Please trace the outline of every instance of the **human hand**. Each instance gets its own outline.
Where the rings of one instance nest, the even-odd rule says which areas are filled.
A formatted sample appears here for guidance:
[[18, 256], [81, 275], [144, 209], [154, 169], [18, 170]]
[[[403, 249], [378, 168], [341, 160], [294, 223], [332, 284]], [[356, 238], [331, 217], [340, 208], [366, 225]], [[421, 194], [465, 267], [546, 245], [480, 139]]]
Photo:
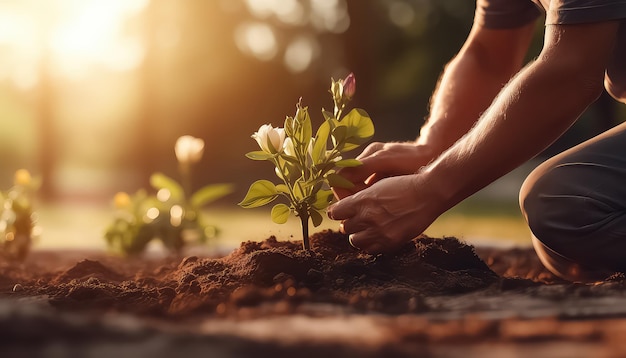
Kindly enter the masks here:
[[341, 199], [360, 191], [372, 185], [381, 179], [393, 176], [411, 174], [417, 172], [419, 168], [425, 165], [433, 159], [432, 153], [425, 146], [417, 144], [413, 142], [390, 142], [388, 143], [376, 142], [370, 144], [356, 159], [360, 160], [363, 164], [359, 166], [347, 168], [343, 168], [338, 172], [344, 177], [356, 185], [352, 189], [333, 188], [336, 198]]
[[382, 179], [369, 187], [355, 194], [342, 199], [329, 207], [328, 214], [331, 219], [342, 220], [340, 231], [350, 235], [350, 241], [353, 246], [364, 251], [372, 254], [393, 252], [410, 240], [418, 236], [444, 211], [441, 201], [428, 186], [420, 174], [413, 174]]

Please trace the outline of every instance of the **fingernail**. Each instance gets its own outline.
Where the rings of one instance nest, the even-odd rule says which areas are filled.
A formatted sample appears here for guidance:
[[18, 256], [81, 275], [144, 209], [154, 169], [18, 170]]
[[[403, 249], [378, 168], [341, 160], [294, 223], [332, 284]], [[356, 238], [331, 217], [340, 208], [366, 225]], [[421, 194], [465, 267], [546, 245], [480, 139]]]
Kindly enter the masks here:
[[333, 206], [332, 205], [327, 208], [327, 215], [330, 219], [334, 220], [333, 216], [332, 215], [332, 210]]

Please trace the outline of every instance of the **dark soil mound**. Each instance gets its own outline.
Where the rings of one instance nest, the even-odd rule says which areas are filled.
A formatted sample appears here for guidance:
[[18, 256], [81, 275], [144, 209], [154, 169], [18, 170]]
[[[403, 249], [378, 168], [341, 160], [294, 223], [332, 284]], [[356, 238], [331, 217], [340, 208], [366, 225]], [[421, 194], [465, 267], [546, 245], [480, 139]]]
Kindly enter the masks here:
[[[261, 242], [246, 242], [228, 256], [220, 258], [201, 258], [193, 256], [150, 267], [147, 263], [139, 272], [136, 266], [122, 260], [105, 262], [85, 260], [49, 278], [39, 278], [35, 283], [22, 276], [15, 294], [32, 295], [47, 295], [53, 305], [63, 308], [108, 309], [135, 313], [181, 317], [199, 313], [225, 315], [242, 312], [247, 308], [256, 313], [281, 311], [288, 312], [305, 305], [330, 305], [357, 312], [407, 313], [428, 310], [424, 297], [464, 293], [485, 288], [499, 282], [500, 278], [475, 254], [473, 247], [464, 244], [453, 238], [437, 239], [422, 237], [409, 243], [396, 254], [375, 256], [362, 253], [349, 246], [346, 235], [331, 231], [324, 231], [311, 236], [311, 252], [304, 252], [299, 241], [278, 241], [273, 237]], [[5, 282], [4, 289], [16, 278], [6, 277], [0, 273], [0, 282]]]

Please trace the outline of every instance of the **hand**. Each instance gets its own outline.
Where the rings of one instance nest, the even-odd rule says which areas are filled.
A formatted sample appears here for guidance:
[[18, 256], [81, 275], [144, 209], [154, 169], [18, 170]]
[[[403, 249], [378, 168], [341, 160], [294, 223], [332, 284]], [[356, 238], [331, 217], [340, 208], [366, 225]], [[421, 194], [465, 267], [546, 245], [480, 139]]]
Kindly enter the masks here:
[[381, 179], [393, 176], [411, 174], [417, 172], [419, 168], [427, 164], [433, 159], [432, 152], [422, 145], [418, 145], [413, 142], [397, 143], [386, 143], [376, 142], [369, 145], [356, 159], [361, 161], [363, 165], [355, 167], [341, 169], [338, 173], [356, 185], [351, 189], [334, 188], [335, 195], [340, 199], [360, 191], [370, 186]]
[[340, 200], [329, 208], [328, 213], [329, 217], [336, 220], [343, 220], [340, 229], [343, 233], [350, 234], [351, 244], [357, 248], [372, 254], [393, 252], [412, 239], [418, 236], [444, 211], [441, 200], [431, 193], [437, 192], [429, 188], [421, 174], [415, 174], [382, 179], [370, 187], [350, 196]]

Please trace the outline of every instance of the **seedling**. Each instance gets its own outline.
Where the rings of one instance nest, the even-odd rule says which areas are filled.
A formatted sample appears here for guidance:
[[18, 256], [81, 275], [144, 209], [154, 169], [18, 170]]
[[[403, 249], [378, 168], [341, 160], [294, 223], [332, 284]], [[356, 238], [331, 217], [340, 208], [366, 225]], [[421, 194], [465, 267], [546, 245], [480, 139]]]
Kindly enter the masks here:
[[342, 153], [355, 149], [370, 139], [374, 134], [374, 126], [367, 112], [356, 107], [343, 116], [346, 106], [355, 93], [355, 78], [352, 73], [344, 79], [336, 81], [332, 78], [330, 91], [334, 104], [333, 113], [322, 109], [324, 120], [313, 137], [311, 118], [307, 107], [303, 107], [301, 100], [297, 103], [295, 116], [285, 118], [284, 128], [275, 128], [270, 124], [264, 124], [252, 136], [257, 142], [261, 150], [247, 153], [247, 157], [253, 160], [268, 161], [274, 164], [276, 175], [283, 183], [276, 184], [268, 180], [257, 180], [250, 187], [245, 197], [239, 204], [242, 208], [254, 208], [268, 204], [280, 197], [285, 198], [287, 202], [275, 204], [271, 210], [271, 217], [274, 222], [280, 224], [286, 223], [291, 214], [300, 218], [303, 238], [303, 250], [310, 251], [308, 219], [316, 227], [322, 223], [325, 211], [334, 198], [331, 187], [350, 188], [355, 186], [336, 172], [337, 168], [357, 166], [363, 164], [355, 159], [342, 159]]
[[213, 184], [205, 186], [195, 192], [191, 192], [192, 168], [203, 156], [204, 140], [188, 136], [182, 136], [176, 141], [175, 152], [178, 161], [182, 184], [161, 173], [154, 173], [150, 179], [150, 183], [156, 194], [148, 194], [146, 190], [140, 189], [132, 196], [123, 192], [117, 193], [114, 199], [116, 210], [114, 221], [105, 232], [105, 239], [112, 250], [127, 255], [135, 255], [143, 252], [151, 241], [157, 239], [161, 241], [166, 248], [178, 255], [185, 246], [194, 243], [204, 243], [217, 236], [219, 231], [217, 227], [206, 223], [202, 211], [202, 207], [232, 192], [234, 187], [230, 184]]
[[33, 239], [38, 235], [38, 229], [36, 226], [36, 215], [34, 211], [34, 201], [35, 193], [41, 185], [41, 178], [32, 178], [30, 172], [24, 169], [20, 169], [15, 172], [14, 179], [14, 185], [8, 190], [0, 193], [0, 203], [2, 204], [0, 208], [0, 255], [13, 260], [23, 261], [30, 251]]

